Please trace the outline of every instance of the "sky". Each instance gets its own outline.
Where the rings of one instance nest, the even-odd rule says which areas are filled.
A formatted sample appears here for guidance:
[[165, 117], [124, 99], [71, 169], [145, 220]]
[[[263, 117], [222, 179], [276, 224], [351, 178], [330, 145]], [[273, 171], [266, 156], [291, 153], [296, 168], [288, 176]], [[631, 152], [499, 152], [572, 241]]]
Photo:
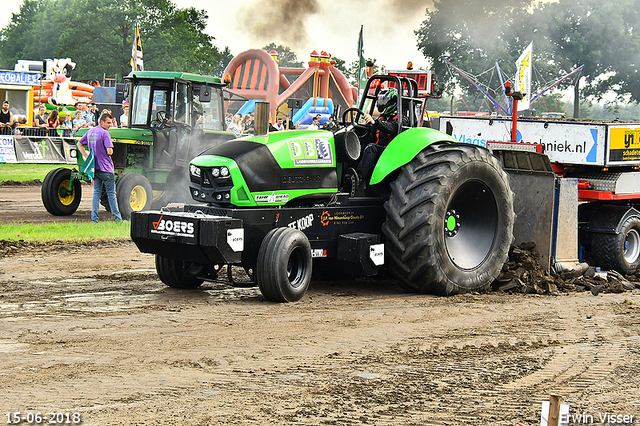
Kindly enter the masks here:
[[[432, 4], [431, 0], [239, 0], [224, 3], [218, 0], [172, 0], [180, 8], [192, 7], [205, 10], [209, 17], [205, 32], [215, 37], [215, 45], [222, 50], [227, 45], [234, 56], [246, 50], [261, 48], [272, 42], [289, 47], [294, 51], [300, 61], [307, 62], [312, 51], [325, 51], [345, 61], [347, 66], [357, 59], [357, 46], [360, 26], [364, 24], [364, 50], [366, 58], [375, 58], [377, 64], [390, 69], [405, 69], [408, 61], [412, 61], [415, 68], [429, 68], [428, 60], [416, 49], [417, 39], [414, 33], [425, 18], [426, 8]], [[19, 12], [22, 0], [7, 1], [0, 10], [0, 27], [4, 27], [10, 22], [11, 14]], [[142, 40], [144, 52], [144, 34]]]

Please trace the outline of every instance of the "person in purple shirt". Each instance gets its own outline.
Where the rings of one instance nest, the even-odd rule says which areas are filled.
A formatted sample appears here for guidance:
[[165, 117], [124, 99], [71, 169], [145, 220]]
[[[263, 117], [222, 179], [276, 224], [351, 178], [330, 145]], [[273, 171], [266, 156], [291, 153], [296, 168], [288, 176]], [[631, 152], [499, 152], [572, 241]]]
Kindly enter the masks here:
[[78, 149], [86, 161], [89, 154], [85, 146], [88, 146], [89, 150], [93, 152], [95, 161], [94, 182], [94, 190], [92, 204], [91, 219], [93, 223], [97, 223], [99, 218], [98, 213], [99, 205], [102, 192], [102, 186], [104, 183], [111, 212], [115, 221], [120, 222], [122, 218], [118, 208], [115, 189], [115, 182], [114, 165], [111, 156], [113, 153], [113, 144], [108, 131], [112, 124], [112, 115], [106, 112], [101, 115], [99, 125], [92, 128], [83, 135], [77, 143]]

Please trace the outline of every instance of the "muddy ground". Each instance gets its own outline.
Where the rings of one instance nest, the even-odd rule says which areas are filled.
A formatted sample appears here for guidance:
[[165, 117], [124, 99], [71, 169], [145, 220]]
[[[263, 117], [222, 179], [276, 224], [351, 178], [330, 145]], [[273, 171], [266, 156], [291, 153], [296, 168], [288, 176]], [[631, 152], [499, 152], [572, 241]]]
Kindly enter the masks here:
[[[540, 405], [552, 392], [561, 395], [574, 416], [585, 415], [597, 425], [605, 414], [634, 416], [631, 424], [640, 424], [640, 290], [599, 294], [562, 288], [554, 295], [491, 292], [444, 298], [404, 293], [393, 280], [359, 279], [327, 282], [315, 281], [302, 301], [288, 305], [266, 302], [255, 288], [229, 288], [223, 279], [190, 291], [167, 288], [156, 277], [152, 256], [140, 253], [131, 242], [114, 243], [26, 245], [4, 243], [0, 255], [0, 420], [6, 423], [12, 412], [43, 413], [42, 423], [50, 424], [50, 413], [68, 413], [70, 421], [80, 418], [85, 425], [368, 425], [540, 425]], [[6, 221], [6, 200], [11, 198], [13, 208], [35, 218], [37, 188], [31, 193], [0, 186], [0, 222]], [[569, 424], [585, 424], [573, 417]]]
[[[9, 185], [0, 185], [0, 227], [3, 222], [20, 222], [39, 223], [56, 222], [79, 221], [90, 221], [91, 207], [91, 201], [93, 193], [93, 186], [82, 182], [82, 192], [81, 201], [78, 210], [72, 216], [55, 216], [48, 213], [43, 205], [41, 197], [41, 187], [39, 182], [29, 182], [29, 184], [17, 185], [13, 186]], [[108, 220], [112, 218], [111, 214], [101, 207], [99, 213], [100, 219]]]

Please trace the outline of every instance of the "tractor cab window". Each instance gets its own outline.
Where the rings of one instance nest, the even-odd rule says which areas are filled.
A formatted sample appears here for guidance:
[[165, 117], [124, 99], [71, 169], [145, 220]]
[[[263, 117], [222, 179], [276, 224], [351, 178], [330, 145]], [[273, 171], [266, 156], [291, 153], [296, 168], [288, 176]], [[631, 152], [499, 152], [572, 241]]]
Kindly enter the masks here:
[[363, 106], [362, 110], [371, 115], [375, 119], [382, 113], [379, 111], [377, 103], [377, 96], [380, 91], [384, 89], [388, 88], [388, 82], [376, 79], [372, 81], [369, 88], [368, 93], [365, 94], [364, 99]]
[[131, 114], [132, 120], [131, 126], [146, 126], [148, 123], [148, 117], [151, 89], [150, 85], [146, 84], [144, 85], [140, 84], [133, 87]]
[[[163, 113], [167, 113], [168, 115], [170, 94], [169, 89], [165, 88], [154, 87], [152, 101], [152, 109], [151, 114], [152, 120], [157, 118], [162, 119]], [[160, 113], [160, 117], [158, 117], [158, 113]]]
[[197, 90], [195, 91], [194, 102], [194, 110], [196, 123], [196, 127], [202, 128], [208, 130], [223, 131], [224, 129], [223, 107], [221, 90], [215, 88], [211, 88], [210, 100], [205, 102], [201, 101]]
[[176, 85], [175, 100], [175, 113], [174, 118], [175, 122], [177, 122], [191, 125], [191, 115], [190, 106], [189, 89], [187, 84], [178, 82]]

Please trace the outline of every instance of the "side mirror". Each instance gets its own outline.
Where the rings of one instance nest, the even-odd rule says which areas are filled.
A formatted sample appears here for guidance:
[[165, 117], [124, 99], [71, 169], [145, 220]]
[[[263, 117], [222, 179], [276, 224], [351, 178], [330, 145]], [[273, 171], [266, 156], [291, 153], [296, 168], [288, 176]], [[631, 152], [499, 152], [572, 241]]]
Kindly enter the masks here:
[[211, 98], [211, 87], [207, 85], [202, 85], [201, 87], [200, 85], [199, 97], [199, 101], [202, 102], [210, 102]]

